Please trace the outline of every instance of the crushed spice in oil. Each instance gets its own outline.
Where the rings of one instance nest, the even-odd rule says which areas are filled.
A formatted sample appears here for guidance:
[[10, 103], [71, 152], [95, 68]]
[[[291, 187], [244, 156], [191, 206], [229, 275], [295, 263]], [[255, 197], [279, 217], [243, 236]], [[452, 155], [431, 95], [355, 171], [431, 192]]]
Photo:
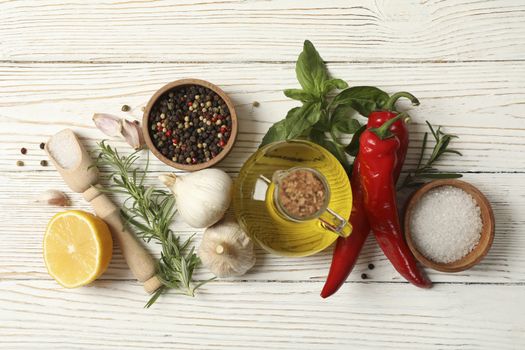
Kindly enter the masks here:
[[321, 210], [325, 202], [326, 196], [326, 189], [323, 183], [313, 172], [306, 170], [295, 170], [284, 177], [281, 181], [278, 194], [280, 205], [287, 214], [293, 218], [300, 219], [308, 218], [313, 216]]

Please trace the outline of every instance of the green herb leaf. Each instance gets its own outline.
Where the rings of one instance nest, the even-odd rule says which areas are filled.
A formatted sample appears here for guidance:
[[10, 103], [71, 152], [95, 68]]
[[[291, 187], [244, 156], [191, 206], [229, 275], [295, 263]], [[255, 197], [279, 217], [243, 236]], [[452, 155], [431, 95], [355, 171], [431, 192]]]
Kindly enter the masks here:
[[421, 179], [450, 179], [463, 177], [462, 175], [457, 173], [440, 173], [433, 167], [434, 163], [438, 161], [443, 154], [450, 153], [458, 155], [462, 155], [458, 150], [448, 149], [448, 145], [453, 138], [457, 138], [457, 136], [445, 133], [441, 129], [441, 125], [436, 129], [427, 121], [426, 123], [430, 130], [432, 136], [434, 137], [435, 143], [431, 154], [425, 163], [422, 162], [427, 144], [428, 133], [424, 134], [421, 150], [419, 155], [416, 169], [409, 172], [400, 187], [401, 188], [411, 186], [415, 184], [421, 183]]
[[352, 108], [347, 105], [339, 105], [334, 111], [332, 115], [331, 125], [333, 133], [335, 131], [348, 134], [354, 134], [361, 126], [358, 120], [357, 120], [352, 117], [355, 112]]
[[335, 78], [324, 81], [322, 88], [323, 90], [323, 94], [325, 94], [329, 92], [335, 88], [340, 89], [340, 90], [348, 88], [348, 85], [344, 80]]
[[321, 116], [319, 120], [313, 127], [318, 130], [320, 130], [324, 132], [330, 132], [331, 130], [331, 124], [330, 117], [326, 110], [322, 108], [320, 112]]
[[345, 148], [345, 152], [351, 156], [356, 156], [359, 150], [359, 141], [361, 134], [365, 131], [367, 126], [366, 125], [362, 125], [354, 134], [351, 141], [347, 147]]
[[297, 137], [303, 134], [306, 130], [310, 128], [320, 120], [321, 116], [320, 103], [304, 103], [302, 107], [298, 107], [291, 109], [288, 113], [286, 117], [286, 139], [292, 139]]
[[345, 90], [336, 95], [331, 103], [334, 108], [340, 105], [347, 105], [351, 107], [364, 117], [368, 117], [371, 112], [382, 108], [386, 103], [389, 97], [387, 93], [375, 87], [369, 86], [355, 86], [357, 87], [352, 87]]
[[329, 77], [325, 63], [311, 42], [306, 40], [303, 46], [303, 50], [298, 59], [296, 65], [296, 75], [298, 80], [304, 91], [319, 97], [323, 96], [323, 84]]
[[265, 145], [276, 141], [285, 140], [287, 135], [286, 126], [286, 119], [284, 119], [276, 123], [271, 127], [269, 129], [263, 138], [261, 143], [259, 147], [261, 147]]
[[103, 141], [97, 145], [99, 153], [95, 165], [108, 166], [110, 170], [109, 180], [113, 182], [104, 188], [106, 192], [123, 193], [127, 196], [122, 207], [122, 213], [126, 223], [133, 228], [137, 235], [147, 242], [154, 240], [162, 245], [161, 257], [158, 262], [157, 276], [164, 286], [157, 290], [144, 307], [149, 308], [162, 294], [170, 288], [178, 289], [182, 294], [193, 296], [196, 289], [203, 284], [193, 285], [192, 278], [194, 269], [200, 264], [200, 260], [194, 252], [191, 242], [191, 237], [181, 245], [179, 238], [168, 228], [175, 214], [175, 198], [171, 193], [143, 185], [147, 167], [140, 169], [134, 167], [134, 163], [140, 158], [137, 151], [128, 156], [119, 155], [118, 151]]
[[320, 120], [323, 113], [320, 108], [320, 103], [307, 102], [302, 105], [304, 106], [292, 108], [288, 113], [285, 119], [278, 122], [273, 125], [264, 136], [260, 146], [261, 147], [272, 142], [296, 138], [301, 136], [305, 136], [309, 129]]
[[285, 89], [284, 92], [285, 96], [286, 96], [292, 99], [301, 101], [305, 102], [309, 102], [313, 101], [317, 98], [316, 97], [310, 93], [300, 89]]
[[328, 140], [323, 132], [313, 129], [310, 134], [310, 140], [318, 144], [326, 149], [336, 157], [343, 166], [349, 175], [351, 172], [351, 165], [346, 157], [343, 147], [331, 140]]
[[456, 154], [460, 156], [462, 156], [462, 153], [456, 150], [450, 149], [445, 149], [447, 150], [443, 150], [442, 153], [451, 153]]

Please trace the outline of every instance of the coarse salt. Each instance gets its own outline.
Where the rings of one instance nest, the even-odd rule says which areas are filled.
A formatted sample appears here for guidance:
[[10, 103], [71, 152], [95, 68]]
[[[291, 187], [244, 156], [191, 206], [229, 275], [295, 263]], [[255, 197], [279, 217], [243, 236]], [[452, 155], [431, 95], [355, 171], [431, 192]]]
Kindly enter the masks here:
[[450, 263], [461, 259], [474, 249], [481, 237], [482, 226], [481, 211], [473, 197], [461, 189], [451, 186], [440, 186], [424, 194], [413, 209], [410, 223], [411, 237], [418, 251], [431, 260], [438, 263]]
[[77, 148], [77, 141], [73, 133], [66, 129], [56, 134], [49, 140], [47, 144], [47, 148], [51, 156], [61, 167], [65, 169], [69, 169], [77, 165], [80, 160], [80, 154], [76, 152]]

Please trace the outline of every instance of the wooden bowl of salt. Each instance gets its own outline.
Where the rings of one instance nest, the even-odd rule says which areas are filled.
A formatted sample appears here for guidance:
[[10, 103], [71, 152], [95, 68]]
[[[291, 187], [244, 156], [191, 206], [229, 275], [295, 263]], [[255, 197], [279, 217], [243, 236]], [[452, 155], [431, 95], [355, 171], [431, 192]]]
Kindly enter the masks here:
[[405, 210], [404, 221], [405, 236], [409, 247], [417, 260], [427, 267], [444, 272], [457, 272], [466, 270], [479, 263], [488, 252], [493, 242], [495, 229], [495, 222], [493, 212], [490, 204], [486, 197], [475, 187], [468, 183], [458, 180], [447, 179], [433, 181], [423, 186], [412, 195]]

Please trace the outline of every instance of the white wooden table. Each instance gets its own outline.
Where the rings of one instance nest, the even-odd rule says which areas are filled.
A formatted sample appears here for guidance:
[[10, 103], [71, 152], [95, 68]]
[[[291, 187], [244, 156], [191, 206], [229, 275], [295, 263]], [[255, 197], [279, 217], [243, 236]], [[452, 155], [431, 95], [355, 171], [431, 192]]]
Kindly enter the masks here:
[[[0, 184], [0, 348], [40, 348], [269, 349], [525, 349], [525, 112], [525, 3], [521, 1], [400, 1], [152, 1], [0, 1]], [[256, 147], [270, 124], [282, 118], [295, 103], [283, 96], [282, 89], [296, 87], [294, 64], [305, 38], [314, 42], [333, 74], [355, 85], [376, 85], [390, 92], [406, 89], [418, 96], [423, 104], [413, 112], [412, 143], [406, 166], [414, 165], [426, 119], [461, 137], [455, 143], [465, 156], [445, 158], [440, 169], [462, 172], [465, 179], [484, 191], [494, 206], [497, 230], [493, 248], [481, 264], [464, 273], [448, 274], [428, 271], [436, 286], [430, 290], [418, 290], [400, 278], [372, 240], [368, 242], [353, 273], [340, 292], [326, 301], [319, 296], [331, 260], [331, 249], [310, 258], [290, 259], [275, 257], [258, 250], [256, 267], [241, 279], [208, 283], [195, 298], [166, 294], [150, 309], [142, 309], [147, 297], [129, 273], [117, 248], [107, 274], [88, 288], [64, 290], [47, 275], [42, 258], [42, 236], [47, 221], [58, 209], [32, 203], [34, 195], [52, 187], [70, 193], [54, 169], [38, 165], [45, 155], [37, 146], [55, 132], [68, 126], [80, 134], [91, 149], [102, 136], [90, 121], [94, 111], [138, 118], [150, 95], [164, 83], [184, 77], [202, 78], [220, 85], [234, 99], [240, 118], [239, 142], [221, 167], [234, 175]], [[156, 160], [152, 162], [150, 181], [154, 185], [157, 174], [171, 170]], [[185, 237], [195, 231], [177, 221], [173, 228]], [[91, 210], [79, 196], [71, 193], [74, 208]], [[119, 111], [124, 103], [133, 107], [129, 114]], [[364, 271], [371, 277], [367, 281], [359, 279]], [[111, 143], [121, 149], [127, 148], [122, 142]], [[26, 156], [19, 154], [22, 146], [29, 150]], [[367, 263], [375, 263], [375, 270], [367, 270]], [[23, 160], [26, 165], [18, 168], [15, 161]], [[196, 278], [209, 276], [203, 271]]]

